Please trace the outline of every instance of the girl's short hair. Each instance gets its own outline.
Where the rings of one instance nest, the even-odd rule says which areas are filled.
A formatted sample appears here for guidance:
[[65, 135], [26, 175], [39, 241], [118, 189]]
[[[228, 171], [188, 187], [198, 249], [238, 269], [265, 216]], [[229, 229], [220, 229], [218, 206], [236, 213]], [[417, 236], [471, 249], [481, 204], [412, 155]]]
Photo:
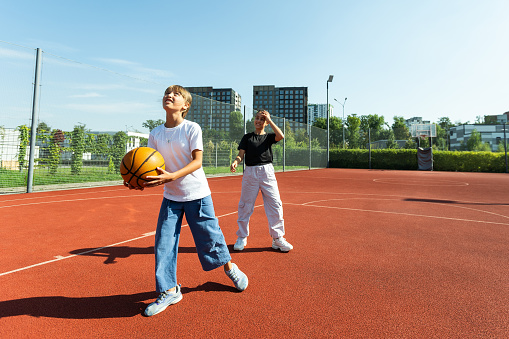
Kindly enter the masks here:
[[190, 92], [183, 87], [179, 85], [170, 85], [165, 91], [165, 93], [173, 92], [178, 93], [182, 96], [189, 105], [187, 109], [182, 113], [182, 117], [185, 118], [192, 104], [192, 96]]

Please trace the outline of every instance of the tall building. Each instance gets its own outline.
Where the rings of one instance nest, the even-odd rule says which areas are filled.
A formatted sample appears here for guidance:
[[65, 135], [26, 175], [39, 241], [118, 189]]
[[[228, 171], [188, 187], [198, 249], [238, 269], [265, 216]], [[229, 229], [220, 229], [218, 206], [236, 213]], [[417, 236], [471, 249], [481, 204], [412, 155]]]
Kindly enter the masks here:
[[308, 87], [276, 87], [273, 85], [265, 85], [263, 86], [253, 86], [253, 107], [255, 112], [260, 109], [264, 109], [276, 116], [284, 118], [305, 124], [308, 122]]
[[185, 87], [189, 92], [193, 94], [193, 102], [186, 118], [199, 124], [204, 128], [209, 128], [219, 130], [229, 130], [230, 123], [229, 121], [231, 111], [237, 111], [242, 112], [241, 107], [241, 96], [231, 88], [215, 88], [208, 86], [210, 87]]
[[[308, 104], [308, 117], [309, 121], [308, 122], [309, 124], [313, 124], [318, 118], [322, 118], [326, 119], [327, 117], [327, 104]], [[329, 104], [329, 116], [333, 116], [333, 108], [332, 104]]]

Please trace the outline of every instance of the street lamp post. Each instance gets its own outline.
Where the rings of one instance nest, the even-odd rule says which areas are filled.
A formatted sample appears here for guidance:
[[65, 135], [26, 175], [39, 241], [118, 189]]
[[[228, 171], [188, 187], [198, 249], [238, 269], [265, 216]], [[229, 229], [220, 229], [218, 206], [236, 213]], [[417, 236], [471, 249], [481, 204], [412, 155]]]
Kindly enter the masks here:
[[333, 75], [329, 75], [329, 77], [327, 81], [327, 168], [329, 168], [329, 149], [330, 151], [329, 144], [329, 107], [328, 96], [328, 92], [329, 82], [332, 82], [333, 78]]
[[342, 105], [343, 111], [343, 119], [342, 123], [343, 127], [343, 149], [345, 149], [345, 128], [344, 111], [344, 106], [346, 102], [347, 98], [345, 96], [344, 103], [339, 102], [338, 100], [334, 99], [335, 101]]

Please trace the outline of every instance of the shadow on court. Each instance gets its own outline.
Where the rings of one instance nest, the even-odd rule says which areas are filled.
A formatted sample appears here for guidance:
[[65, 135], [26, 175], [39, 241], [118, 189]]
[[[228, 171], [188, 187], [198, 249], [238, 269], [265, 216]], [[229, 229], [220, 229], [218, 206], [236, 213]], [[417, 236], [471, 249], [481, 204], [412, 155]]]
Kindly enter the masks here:
[[505, 203], [480, 203], [466, 202], [462, 202], [450, 200], [430, 199], [409, 198], [405, 198], [407, 199], [403, 199], [403, 201], [416, 202], [438, 203], [441, 204], [449, 204], [470, 205], [509, 205], [509, 204]]
[[[133, 255], [144, 255], [148, 254], [150, 255], [154, 255], [154, 246], [144, 247], [116, 246], [112, 247], [98, 248], [87, 248], [77, 249], [68, 253], [82, 256], [101, 257], [106, 258], [103, 264], [113, 264], [117, 262], [117, 259], [123, 259], [128, 258]], [[196, 247], [179, 247], [179, 253], [196, 253]]]
[[117, 246], [112, 247], [98, 248], [87, 248], [77, 249], [70, 252], [72, 254], [84, 256], [101, 257], [106, 258], [103, 264], [112, 264], [117, 262], [117, 259], [124, 259], [129, 257], [133, 255], [148, 254], [154, 254], [154, 246], [143, 247]]
[[[70, 254], [85, 256], [98, 257], [105, 258], [104, 264], [112, 264], [117, 263], [117, 259], [126, 259], [133, 255], [154, 255], [154, 246], [144, 247], [116, 246], [113, 247], [97, 248], [84, 248], [71, 251]], [[228, 245], [229, 253], [244, 253], [267, 252], [278, 251], [271, 248], [273, 247], [253, 248], [246, 248], [242, 251], [236, 251], [233, 249], [233, 245]], [[179, 253], [197, 253], [195, 247], [179, 247]]]
[[153, 292], [146, 292], [129, 295], [122, 295], [78, 298], [59, 296], [25, 298], [0, 302], [0, 318], [24, 315], [36, 317], [44, 317], [74, 319], [88, 319], [119, 318], [132, 317], [141, 313], [147, 305], [143, 302], [152, 299], [157, 295]]
[[[116, 318], [126, 318], [141, 315], [148, 304], [157, 298], [158, 293], [152, 291], [127, 295], [122, 295], [80, 298], [59, 296], [25, 298], [0, 302], [0, 318], [27, 315], [35, 317], [41, 317], [71, 319], [93, 319]], [[185, 294], [196, 292], [240, 292], [232, 286], [225, 285], [213, 282], [207, 282], [195, 287], [182, 287], [182, 293]]]

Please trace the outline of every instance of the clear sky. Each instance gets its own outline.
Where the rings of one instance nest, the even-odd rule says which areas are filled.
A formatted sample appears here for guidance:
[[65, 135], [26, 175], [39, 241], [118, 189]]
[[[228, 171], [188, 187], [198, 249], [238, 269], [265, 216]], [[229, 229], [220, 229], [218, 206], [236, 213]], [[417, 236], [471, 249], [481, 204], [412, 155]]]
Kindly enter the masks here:
[[[509, 110], [509, 0], [438, 0], [416, 1], [401, 0], [345, 1], [341, 0], [287, 1], [272, 0], [244, 1], [130, 1], [68, 1], [39, 1], [15, 0], [0, 3], [0, 41], [32, 48], [41, 48], [49, 57], [56, 56], [150, 81], [146, 88], [152, 111], [146, 117], [152, 119], [163, 117], [159, 101], [166, 85], [230, 87], [240, 93], [243, 104], [252, 107], [252, 85], [308, 86], [309, 103], [325, 103], [327, 98], [327, 79], [331, 73], [335, 78], [329, 85], [329, 102], [335, 104], [334, 115], [342, 117], [342, 108], [333, 99], [343, 101], [346, 96], [345, 115], [381, 114], [392, 125], [394, 115], [409, 118], [416, 116], [435, 122], [446, 115], [453, 122], [474, 122], [477, 116], [501, 114]], [[99, 87], [90, 87], [77, 94], [52, 94], [53, 98], [80, 97], [80, 105], [93, 109], [95, 99], [106, 95]], [[9, 44], [0, 44], [0, 68], [10, 64], [15, 53]], [[108, 105], [133, 109], [127, 99], [119, 96]], [[98, 122], [74, 118], [96, 129]], [[125, 123], [142, 130], [140, 123], [134, 120]], [[10, 86], [0, 78], [0, 90]], [[144, 104], [137, 102], [135, 109], [144, 110]], [[0, 121], [0, 125], [10, 125], [8, 120]], [[85, 84], [86, 79], [75, 79]]]

